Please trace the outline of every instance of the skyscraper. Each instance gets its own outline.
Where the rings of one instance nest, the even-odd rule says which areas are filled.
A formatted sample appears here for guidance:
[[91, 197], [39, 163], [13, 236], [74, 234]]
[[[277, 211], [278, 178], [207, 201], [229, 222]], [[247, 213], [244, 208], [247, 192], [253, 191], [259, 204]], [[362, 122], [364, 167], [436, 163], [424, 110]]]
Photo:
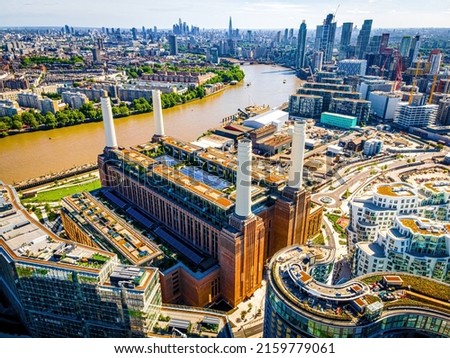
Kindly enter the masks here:
[[332, 56], [334, 44], [336, 28], [336, 22], [333, 22], [334, 18], [334, 14], [328, 14], [323, 24], [321, 34], [320, 41], [319, 50], [324, 52], [324, 61], [329, 63], [332, 59]]
[[412, 37], [410, 36], [404, 36], [402, 39], [400, 47], [400, 53], [402, 57], [407, 57], [409, 54], [410, 49], [412, 40]]
[[296, 66], [297, 68], [301, 68], [305, 67], [305, 57], [306, 43], [306, 39], [307, 29], [305, 21], [303, 20], [302, 24], [300, 26], [298, 34], [298, 38], [297, 53], [296, 52], [297, 57]]
[[230, 40], [233, 36], [232, 20], [231, 15], [229, 19], [229, 23], [228, 38], [230, 38]]
[[176, 35], [169, 35], [168, 41], [169, 40], [170, 55], [176, 55], [178, 54], [177, 39]]
[[315, 39], [314, 48], [315, 51], [319, 51], [320, 50], [321, 36], [322, 38], [323, 29], [323, 25], [317, 25], [316, 30], [316, 35]]
[[363, 59], [369, 42], [372, 24], [374, 20], [364, 20], [364, 22], [361, 30], [359, 34], [357, 39], [356, 50], [356, 55], [359, 59]]
[[345, 58], [349, 57], [348, 56], [348, 48], [350, 44], [353, 26], [353, 23], [349, 22], [343, 24], [341, 37], [340, 50], [340, 57]]
[[420, 40], [420, 36], [418, 33], [412, 40], [409, 53], [409, 65], [410, 65], [416, 61], [419, 53], [421, 43]]

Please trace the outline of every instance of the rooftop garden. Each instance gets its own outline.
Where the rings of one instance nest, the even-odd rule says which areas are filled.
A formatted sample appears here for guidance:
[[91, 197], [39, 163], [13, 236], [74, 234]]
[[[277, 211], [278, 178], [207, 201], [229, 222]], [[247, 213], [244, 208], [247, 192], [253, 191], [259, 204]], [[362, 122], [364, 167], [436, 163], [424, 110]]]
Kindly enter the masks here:
[[[409, 289], [413, 292], [432, 298], [446, 302], [450, 301], [450, 286], [446, 284], [423, 277], [406, 274], [401, 274], [400, 276], [403, 281], [402, 289]], [[372, 276], [363, 278], [361, 281], [369, 285], [373, 283], [381, 281], [384, 275], [374, 275]]]

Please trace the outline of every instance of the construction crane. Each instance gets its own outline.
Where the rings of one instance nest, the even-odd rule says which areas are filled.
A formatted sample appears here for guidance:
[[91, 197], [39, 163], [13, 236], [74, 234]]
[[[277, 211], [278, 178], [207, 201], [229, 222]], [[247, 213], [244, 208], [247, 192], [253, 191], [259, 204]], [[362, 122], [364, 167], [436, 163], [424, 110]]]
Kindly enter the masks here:
[[417, 58], [415, 74], [411, 88], [410, 92], [409, 101], [408, 100], [409, 105], [411, 105], [413, 101], [414, 94], [414, 90], [417, 86], [417, 79], [419, 70], [420, 60], [420, 55], [418, 55]]
[[382, 78], [386, 77], [384, 76], [385, 70], [386, 65], [389, 58], [387, 55], [386, 58], [380, 71], [382, 75]]
[[337, 8], [333, 15], [333, 21], [335, 19], [338, 11], [340, 7], [340, 4], [338, 4]]
[[432, 104], [433, 97], [435, 89], [438, 76], [438, 74], [435, 74], [433, 78], [433, 81], [430, 93], [430, 98], [429, 96], [428, 104]]

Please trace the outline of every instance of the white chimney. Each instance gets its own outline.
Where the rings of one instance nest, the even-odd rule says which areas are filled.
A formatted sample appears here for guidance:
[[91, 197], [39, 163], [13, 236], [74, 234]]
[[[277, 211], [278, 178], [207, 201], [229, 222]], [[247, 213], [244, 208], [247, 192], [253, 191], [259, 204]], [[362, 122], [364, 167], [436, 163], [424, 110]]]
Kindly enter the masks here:
[[236, 193], [235, 214], [240, 217], [244, 217], [246, 218], [252, 215], [251, 208], [252, 203], [251, 198], [252, 163], [252, 142], [246, 138], [238, 142], [238, 147], [237, 162], [238, 162], [236, 186]]
[[296, 121], [294, 125], [292, 143], [291, 155], [292, 161], [291, 166], [289, 172], [289, 177], [288, 186], [297, 189], [301, 189], [302, 185], [303, 177], [303, 168], [305, 145], [305, 123], [302, 121]]
[[114, 124], [111, 104], [110, 100], [106, 91], [105, 90], [101, 98], [101, 106], [103, 119], [104, 129], [105, 135], [106, 147], [111, 148], [117, 148], [117, 143]]
[[162, 110], [161, 99], [160, 94], [161, 96], [161, 91], [159, 90], [152, 90], [153, 112], [154, 116], [155, 128], [155, 135], [161, 137], [165, 135], [164, 131], [164, 127]]

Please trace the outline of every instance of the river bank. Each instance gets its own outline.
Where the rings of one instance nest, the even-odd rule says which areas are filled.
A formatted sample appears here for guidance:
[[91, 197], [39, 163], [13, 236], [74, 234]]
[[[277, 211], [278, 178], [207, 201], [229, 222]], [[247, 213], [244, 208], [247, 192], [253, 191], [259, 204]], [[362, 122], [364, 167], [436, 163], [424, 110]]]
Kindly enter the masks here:
[[[35, 128], [29, 126], [24, 128], [20, 130], [9, 130], [0, 132], [0, 139], [10, 136], [35, 132], [44, 131], [48, 131], [50, 130], [76, 126], [85, 124], [98, 122], [102, 122], [103, 118], [85, 118], [82, 122], [61, 126], [57, 126], [53, 128], [46, 125], [42, 124]], [[206, 98], [217, 94], [224, 91], [232, 85], [228, 84], [223, 84], [223, 86], [211, 93], [206, 94], [200, 98], [199, 97], [187, 100], [182, 103], [178, 103], [174, 106], [165, 108], [165, 109], [172, 108], [177, 106], [191, 103], [196, 101], [200, 101]], [[153, 113], [153, 109], [146, 111], [134, 111], [127, 114], [119, 114], [113, 115], [115, 120], [125, 118], [141, 114]], [[49, 139], [53, 139], [50, 136]]]

